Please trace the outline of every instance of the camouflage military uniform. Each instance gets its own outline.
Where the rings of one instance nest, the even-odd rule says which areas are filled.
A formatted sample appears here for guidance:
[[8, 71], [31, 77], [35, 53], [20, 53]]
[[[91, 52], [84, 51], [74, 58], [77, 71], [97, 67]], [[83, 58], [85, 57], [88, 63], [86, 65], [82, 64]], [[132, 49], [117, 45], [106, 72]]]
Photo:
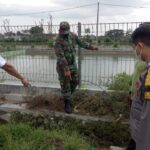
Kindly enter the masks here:
[[[59, 77], [59, 81], [60, 81], [62, 96], [63, 94], [65, 101], [66, 99], [70, 101], [72, 100], [71, 95], [75, 90], [78, 84], [79, 80], [78, 76], [78, 72], [76, 62], [76, 45], [78, 45], [83, 48], [88, 49], [93, 49], [93, 48], [89, 43], [85, 42], [84, 42], [80, 39], [79, 39], [77, 35], [71, 32], [68, 32], [67, 36], [63, 36], [65, 35], [60, 33], [58, 36], [57, 36], [54, 47], [57, 58], [57, 70]], [[68, 71], [72, 72], [71, 73], [71, 79], [69, 80], [67, 79], [65, 73]]]
[[[61, 35], [58, 36], [56, 40], [55, 47], [55, 51], [57, 58], [57, 71], [58, 73], [61, 86], [62, 92], [63, 95], [67, 95], [73, 93], [77, 85], [79, 80], [78, 78], [78, 74], [76, 62], [76, 54], [75, 45], [77, 44], [82, 47], [87, 49], [91, 47], [90, 46], [88, 43], [84, 42], [81, 41], [75, 34], [70, 32], [68, 37], [66, 38], [61, 37]], [[67, 71], [70, 70], [71, 72], [71, 77], [72, 77], [70, 81], [67, 80], [65, 76], [65, 72]]]

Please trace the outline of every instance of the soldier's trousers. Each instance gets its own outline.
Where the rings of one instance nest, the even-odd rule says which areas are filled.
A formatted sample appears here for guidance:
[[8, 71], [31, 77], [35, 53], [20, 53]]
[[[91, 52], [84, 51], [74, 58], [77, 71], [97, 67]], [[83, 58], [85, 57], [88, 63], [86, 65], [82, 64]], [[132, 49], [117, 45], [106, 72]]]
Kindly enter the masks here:
[[68, 100], [71, 101], [72, 99], [72, 94], [75, 90], [78, 84], [79, 84], [79, 80], [77, 67], [72, 67], [74, 68], [70, 69], [71, 73], [71, 80], [68, 80], [65, 75], [64, 69], [58, 66], [57, 65], [57, 70], [59, 78], [61, 89], [62, 96], [64, 97], [64, 100]]

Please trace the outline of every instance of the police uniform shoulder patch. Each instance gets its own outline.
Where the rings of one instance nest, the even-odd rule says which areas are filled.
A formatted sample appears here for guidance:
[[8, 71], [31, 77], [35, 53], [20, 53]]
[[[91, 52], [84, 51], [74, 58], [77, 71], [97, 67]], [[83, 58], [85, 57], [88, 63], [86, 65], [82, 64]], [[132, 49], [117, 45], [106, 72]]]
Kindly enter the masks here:
[[149, 69], [146, 76], [145, 82], [145, 86], [150, 86], [150, 69]]
[[144, 95], [144, 99], [149, 100], [150, 100], [150, 92], [145, 92]]
[[[150, 87], [150, 68], [147, 72], [147, 74], [145, 78], [145, 85], [143, 86], [148, 87]], [[150, 91], [148, 90], [149, 91], [145, 91], [144, 94], [144, 99], [149, 100], [150, 100]]]

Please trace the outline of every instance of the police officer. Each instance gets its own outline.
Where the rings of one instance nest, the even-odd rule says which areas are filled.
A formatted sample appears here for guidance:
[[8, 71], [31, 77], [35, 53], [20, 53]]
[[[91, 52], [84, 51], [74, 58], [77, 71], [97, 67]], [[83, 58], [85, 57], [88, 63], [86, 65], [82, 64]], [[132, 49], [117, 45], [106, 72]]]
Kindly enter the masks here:
[[72, 111], [72, 95], [76, 88], [79, 82], [77, 67], [76, 62], [76, 44], [85, 49], [97, 50], [98, 48], [93, 46], [88, 43], [83, 41], [74, 33], [70, 32], [70, 26], [68, 22], [62, 22], [60, 23], [59, 34], [56, 39], [54, 47], [57, 58], [57, 70], [59, 78], [61, 88], [61, 92], [64, 99], [65, 105], [65, 110], [67, 113], [71, 113]]
[[135, 95], [132, 102], [130, 119], [131, 131], [131, 133], [132, 139], [128, 148], [126, 149], [131, 150], [150, 150], [150, 25], [148, 24], [142, 24], [144, 25], [140, 25], [133, 33], [132, 36], [132, 40], [134, 45], [134, 49], [135, 49], [137, 54], [139, 58], [147, 63], [147, 65], [142, 74], [141, 74], [136, 87], [136, 91], [134, 95]]

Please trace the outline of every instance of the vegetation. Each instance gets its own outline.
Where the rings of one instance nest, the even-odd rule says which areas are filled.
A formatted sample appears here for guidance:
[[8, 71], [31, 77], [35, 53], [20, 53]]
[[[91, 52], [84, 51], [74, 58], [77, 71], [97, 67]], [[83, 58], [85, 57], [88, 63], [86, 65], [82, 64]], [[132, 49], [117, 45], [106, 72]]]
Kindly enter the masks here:
[[0, 52], [0, 55], [4, 57], [8, 57], [6, 58], [20, 55], [25, 55], [25, 50], [15, 50], [13, 51], [8, 51]]
[[54, 43], [52, 39], [49, 39], [48, 42], [48, 47], [51, 47], [49, 48], [53, 47], [53, 43]]
[[129, 125], [127, 124], [122, 124], [121, 122], [117, 121], [109, 121], [107, 122], [99, 120], [100, 121], [90, 121], [85, 119], [85, 121], [66, 116], [58, 116], [53, 113], [41, 113], [35, 115], [30, 113], [24, 114], [26, 113], [14, 112], [12, 115], [12, 121], [16, 123], [28, 123], [32, 126], [37, 128], [38, 127], [50, 130], [58, 130], [56, 131], [62, 130], [66, 130], [71, 132], [75, 131], [87, 137], [93, 143], [97, 145], [103, 145], [101, 144], [107, 145], [111, 145], [124, 146], [128, 143], [130, 135], [129, 132]]
[[117, 74], [114, 78], [114, 79], [110, 85], [108, 87], [109, 90], [116, 90], [119, 91], [117, 90], [124, 91], [129, 91], [130, 90], [132, 77], [131, 75], [127, 75], [126, 73], [119, 73], [121, 74]]
[[98, 150], [95, 148], [90, 144], [89, 144], [85, 138], [74, 131], [70, 132], [69, 130], [50, 130], [52, 131], [40, 129], [36, 129], [26, 124], [7, 124], [5, 125], [0, 125], [0, 149], [3, 150]]
[[30, 29], [30, 34], [34, 34], [32, 35], [37, 34], [35, 35], [39, 34], [43, 34], [43, 28], [38, 26], [35, 26]]
[[[126, 46], [131, 44], [131, 38], [132, 30], [128, 29], [130, 30], [126, 31], [126, 34], [123, 30], [115, 29], [114, 30], [110, 30], [105, 33], [105, 35], [99, 36], [98, 39], [98, 44], [102, 46], [118, 48], [118, 47], [126, 45]], [[97, 37], [92, 36], [94, 35], [90, 36], [90, 31], [91, 30], [87, 29], [85, 31], [86, 34], [83, 39], [85, 39], [87, 42], [94, 43], [94, 42], [96, 38]]]
[[[9, 43], [15, 42], [17, 44], [15, 45], [24, 44], [28, 44], [28, 45], [32, 43], [37, 44], [44, 44], [50, 47], [54, 44], [51, 43], [53, 43], [55, 34], [48, 33], [44, 33], [43, 27], [41, 26], [34, 26], [30, 28], [31, 29], [21, 31], [17, 31], [17, 33], [9, 32], [6, 33], [0, 37], [0, 42], [2, 42], [6, 43], [6, 47]], [[115, 29], [107, 31], [106, 30], [105, 34], [98, 37], [98, 44], [102, 46], [118, 48], [118, 47], [126, 45], [126, 46], [131, 44], [131, 38], [132, 30], [130, 29], [126, 31], [118, 29]], [[85, 34], [82, 39], [92, 44], [96, 44], [96, 38], [91, 31], [90, 28], [86, 28], [85, 30]]]

